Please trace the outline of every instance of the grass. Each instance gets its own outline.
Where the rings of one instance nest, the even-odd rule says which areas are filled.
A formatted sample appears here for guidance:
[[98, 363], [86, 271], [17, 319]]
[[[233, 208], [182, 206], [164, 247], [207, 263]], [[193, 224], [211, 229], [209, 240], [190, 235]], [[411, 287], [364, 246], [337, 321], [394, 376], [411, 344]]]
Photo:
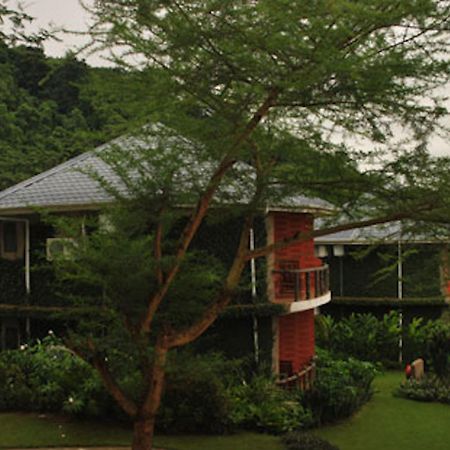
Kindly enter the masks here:
[[450, 450], [450, 406], [436, 403], [425, 403], [393, 397], [391, 392], [399, 385], [403, 375], [397, 372], [389, 372], [375, 379], [375, 386], [378, 391], [371, 402], [352, 418], [344, 423], [323, 428], [316, 433], [322, 437], [339, 446], [341, 450], [398, 450], [402, 449], [415, 450]]
[[[56, 447], [120, 446], [129, 446], [131, 441], [131, 431], [127, 428], [105, 423], [96, 423], [94, 427], [91, 422], [71, 421], [58, 416], [14, 413], [1, 413], [0, 418], [0, 448]], [[235, 435], [223, 436], [157, 436], [155, 446], [173, 450], [282, 450], [279, 439], [273, 436], [251, 433], [240, 433]]]
[[278, 437], [268, 435], [251, 433], [239, 433], [239, 434], [227, 436], [196, 436], [158, 437], [155, 442], [156, 446], [160, 446], [167, 449], [180, 450], [283, 450], [283, 447]]
[[131, 435], [129, 429], [98, 423], [93, 426], [92, 423], [70, 421], [60, 417], [49, 415], [42, 415], [19, 413], [2, 413], [0, 416], [0, 448], [23, 447], [47, 447], [70, 446], [125, 445], [129, 444]]
[[[396, 450], [400, 449], [417, 450], [450, 450], [450, 409], [448, 405], [433, 403], [424, 403], [393, 397], [391, 392], [398, 386], [403, 374], [390, 372], [378, 377], [375, 382], [377, 391], [373, 400], [351, 419], [340, 424], [316, 430], [317, 434], [339, 446], [341, 450]], [[129, 445], [131, 438], [130, 430], [108, 424], [70, 421], [57, 416], [28, 414], [0, 414], [0, 448], [28, 447], [89, 446], [124, 446]], [[157, 447], [175, 450], [282, 450], [282, 445], [277, 437], [253, 433], [240, 433], [235, 435], [225, 436], [158, 436], [155, 443]]]

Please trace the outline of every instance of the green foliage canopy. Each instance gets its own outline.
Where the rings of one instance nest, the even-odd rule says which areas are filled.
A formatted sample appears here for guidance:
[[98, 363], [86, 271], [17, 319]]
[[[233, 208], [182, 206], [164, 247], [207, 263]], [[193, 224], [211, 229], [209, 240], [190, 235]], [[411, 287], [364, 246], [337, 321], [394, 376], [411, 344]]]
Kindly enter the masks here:
[[[152, 123], [135, 140], [151, 139], [136, 152], [119, 143], [117, 152], [107, 152], [103, 158], [120, 178], [119, 185], [108, 183], [97, 174], [97, 179], [118, 201], [128, 222], [136, 225], [136, 231], [126, 226], [126, 235], [144, 269], [126, 263], [127, 251], [111, 244], [112, 274], [129, 265], [135, 270], [118, 275], [134, 281], [117, 298], [106, 291], [107, 300], [111, 299], [111, 323], [117, 332], [106, 323], [97, 320], [98, 329], [89, 326], [71, 340], [73, 348], [96, 367], [113, 397], [135, 421], [134, 449], [151, 449], [155, 418], [163, 390], [168, 354], [198, 338], [232, 299], [238, 287], [244, 268], [250, 259], [265, 256], [287, 242], [248, 250], [250, 231], [260, 210], [297, 195], [320, 195], [346, 207], [353, 217], [374, 217], [373, 221], [351, 222], [341, 226], [291, 237], [298, 242], [331, 232], [404, 218], [448, 223], [450, 191], [450, 159], [434, 159], [424, 149], [427, 138], [445, 111], [433, 88], [449, 79], [448, 30], [450, 3], [444, 0], [415, 0], [407, 2], [339, 0], [335, 1], [215, 0], [184, 1], [96, 0], [92, 5], [95, 21], [92, 28], [93, 48], [122, 51], [116, 61], [129, 70], [139, 70], [142, 77], [153, 90]], [[203, 259], [207, 266], [197, 267], [196, 250], [190, 246], [213, 211], [220, 211], [222, 219], [230, 215], [241, 220], [233, 261], [226, 266]], [[142, 393], [137, 399], [114, 381], [113, 371], [132, 358], [142, 374]], [[148, 268], [153, 278], [147, 280], [148, 295], [139, 318], [125, 311], [122, 306], [134, 297], [141, 303], [140, 293], [133, 288], [135, 275], [143, 274]], [[414, 149], [388, 147], [397, 123], [405, 127], [416, 145]], [[370, 149], [355, 151], [351, 146], [335, 141], [336, 133], [365, 137], [370, 143]], [[165, 315], [172, 305], [179, 305], [181, 321], [174, 322], [175, 312]], [[117, 287], [109, 272], [102, 279]], [[195, 303], [203, 308], [200, 312], [189, 303], [198, 294]], [[362, 165], [372, 163], [366, 171]]]
[[[447, 1], [420, 0], [394, 3], [384, 0], [358, 2], [348, 1], [240, 1], [218, 2], [214, 0], [165, 2], [102, 0], [93, 3], [92, 10], [97, 20], [92, 29], [95, 48], [121, 46], [130, 60], [120, 52], [116, 63], [135, 68], [137, 59], [142, 70], [150, 74], [160, 94], [157, 118], [186, 136], [194, 138], [219, 160], [226, 155], [249, 162], [258, 147], [259, 165], [284, 194], [295, 191], [326, 198], [354, 209], [393, 211], [416, 204], [428, 194], [426, 201], [437, 202], [435, 180], [441, 187], [449, 184], [443, 171], [448, 169], [448, 159], [436, 161], [419, 147], [412, 152], [390, 145], [399, 125], [405, 127], [406, 135], [417, 144], [423, 144], [437, 125], [437, 120], [446, 113], [442, 100], [433, 89], [448, 79], [448, 37], [446, 33], [449, 5]], [[337, 141], [335, 133], [363, 137], [368, 141], [365, 151]], [[271, 111], [261, 123], [254, 115], [264, 104]], [[236, 139], [250, 132], [252, 137], [236, 149]], [[356, 167], [369, 167], [362, 174], [357, 172]], [[424, 179], [434, 172], [433, 179]]]

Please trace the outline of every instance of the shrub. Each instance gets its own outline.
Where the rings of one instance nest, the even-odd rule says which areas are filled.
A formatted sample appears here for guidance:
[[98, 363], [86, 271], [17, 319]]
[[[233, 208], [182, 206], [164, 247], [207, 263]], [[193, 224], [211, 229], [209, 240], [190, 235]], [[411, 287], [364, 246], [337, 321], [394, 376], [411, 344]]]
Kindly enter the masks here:
[[[76, 416], [111, 418], [122, 420], [127, 418], [106, 391], [95, 370], [65, 347], [52, 335], [30, 347], [24, 346], [20, 349], [0, 353], [0, 410], [40, 411], [45, 412], [62, 412]], [[221, 432], [229, 427], [229, 400], [225, 389], [228, 378], [235, 368], [237, 363], [226, 363], [217, 356], [195, 357], [188, 355], [174, 361], [167, 373], [167, 386], [158, 418], [158, 425], [161, 430], [177, 432]], [[140, 381], [137, 370], [120, 379], [121, 386], [135, 395], [139, 391]]]
[[274, 381], [269, 378], [261, 376], [255, 376], [249, 383], [245, 383], [229, 388], [228, 392], [231, 403], [231, 411], [230, 418], [232, 423], [237, 427], [262, 431], [279, 434], [285, 432], [308, 427], [312, 424], [312, 420], [310, 412], [301, 405], [298, 391], [285, 390], [275, 385]]
[[382, 320], [378, 319], [373, 314], [353, 314], [336, 322], [330, 317], [321, 320], [321, 326], [319, 326], [318, 343], [320, 346], [329, 350], [339, 357], [345, 358], [349, 356], [365, 361], [380, 362], [386, 363], [398, 360], [398, 342], [400, 335], [399, 318], [398, 313], [394, 311], [384, 316]]
[[319, 425], [325, 423], [333, 422], [347, 417], [351, 415], [370, 399], [373, 393], [372, 382], [377, 372], [375, 366], [371, 363], [359, 361], [353, 358], [342, 360], [333, 359], [326, 351], [319, 351], [316, 379], [312, 389], [303, 393], [303, 405], [312, 411], [314, 422]]
[[[245, 383], [240, 362], [226, 362], [218, 356], [196, 356], [183, 352], [171, 359], [168, 369], [166, 387], [158, 417], [158, 429], [167, 432], [221, 432], [238, 427], [276, 433], [280, 433], [307, 428], [315, 424], [346, 417], [371, 396], [370, 384], [373, 378], [373, 368], [370, 364], [354, 361], [334, 361], [324, 352], [319, 361], [317, 382], [311, 392], [303, 394], [296, 390], [286, 390], [278, 387], [270, 377], [257, 375]], [[0, 409], [5, 410], [60, 412], [87, 417], [125, 418], [106, 391], [96, 372], [85, 362], [72, 353], [54, 337], [50, 336], [35, 345], [19, 350], [0, 353]], [[137, 371], [119, 379], [121, 386], [134, 396], [139, 392], [140, 380]]]
[[420, 380], [405, 380], [395, 392], [396, 395], [402, 397], [414, 400], [430, 402], [434, 401], [443, 403], [450, 404], [450, 379], [445, 380], [441, 378], [432, 375], [428, 375]]
[[434, 370], [437, 375], [445, 377], [450, 371], [450, 325], [442, 320], [424, 322], [422, 318], [415, 318], [404, 328], [402, 334], [399, 324], [399, 316], [397, 312], [392, 312], [379, 319], [371, 314], [351, 314], [350, 316], [337, 321], [328, 316], [318, 316], [317, 339], [318, 344], [339, 357], [345, 358], [350, 356], [365, 361], [379, 362], [386, 366], [391, 366], [398, 363], [398, 343], [401, 333], [403, 338], [403, 353], [409, 359], [424, 358], [428, 365]]
[[73, 414], [92, 415], [100, 415], [111, 408], [112, 404], [94, 370], [87, 364], [67, 349], [52, 335], [32, 346], [22, 346], [20, 350], [5, 351], [0, 354], [0, 409], [7, 410], [41, 411], [50, 412], [69, 412]]
[[426, 353], [425, 357], [427, 361], [429, 361], [436, 375], [441, 378], [449, 377], [450, 371], [450, 324], [439, 321], [435, 321], [429, 328], [426, 340]]
[[187, 432], [220, 433], [229, 429], [230, 402], [226, 390], [226, 382], [233, 367], [234, 363], [227, 363], [217, 355], [197, 356], [186, 355], [172, 364], [167, 375], [166, 382], [166, 388], [158, 415], [157, 426], [160, 431], [175, 433]]
[[418, 358], [425, 358], [426, 343], [427, 337], [429, 333], [429, 329], [432, 324], [432, 320], [425, 323], [421, 317], [414, 317], [408, 325], [406, 331], [404, 334], [403, 345], [404, 349], [403, 353], [406, 360], [412, 361]]
[[327, 441], [319, 437], [309, 433], [299, 432], [291, 432], [282, 437], [282, 441], [286, 449], [287, 450], [340, 450], [337, 446], [331, 444]]
[[4, 356], [0, 362], [0, 410], [17, 409], [25, 409], [29, 406], [32, 395], [32, 391], [26, 382], [25, 376], [21, 369], [17, 364], [11, 363]]

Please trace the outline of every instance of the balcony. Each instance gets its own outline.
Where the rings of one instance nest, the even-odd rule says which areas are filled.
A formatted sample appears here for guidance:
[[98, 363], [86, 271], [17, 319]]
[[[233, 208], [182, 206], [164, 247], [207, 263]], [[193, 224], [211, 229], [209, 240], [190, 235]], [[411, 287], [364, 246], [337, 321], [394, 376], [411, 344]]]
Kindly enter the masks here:
[[288, 265], [282, 263], [279, 270], [274, 270], [275, 301], [282, 303], [290, 303], [290, 312], [295, 312], [314, 308], [321, 305], [329, 302], [331, 298], [329, 286], [329, 269], [328, 265], [311, 268], [297, 269], [286, 267]]

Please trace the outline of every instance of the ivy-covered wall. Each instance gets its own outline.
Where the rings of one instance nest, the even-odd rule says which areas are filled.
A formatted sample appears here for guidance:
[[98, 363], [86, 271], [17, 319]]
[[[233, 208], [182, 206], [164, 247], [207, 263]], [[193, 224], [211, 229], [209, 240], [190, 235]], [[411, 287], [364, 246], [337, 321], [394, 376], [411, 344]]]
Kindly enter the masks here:
[[[71, 288], [67, 283], [63, 283], [55, 278], [52, 265], [46, 258], [46, 238], [55, 236], [54, 230], [47, 224], [40, 222], [31, 224], [30, 230], [31, 282], [31, 294], [27, 296], [25, 288], [25, 263], [23, 259], [15, 261], [0, 260], [0, 303], [5, 305], [17, 305], [62, 306], [68, 303], [65, 299], [70, 292]], [[231, 217], [227, 220], [219, 216], [210, 218], [201, 228], [192, 246], [215, 256], [223, 262], [225, 269], [231, 265], [238, 243], [241, 221], [235, 217]], [[251, 290], [251, 282], [250, 265], [248, 264], [244, 273], [234, 304], [267, 303], [266, 288], [266, 269], [264, 259], [259, 259], [256, 264], [257, 274], [257, 297], [252, 299]], [[260, 216], [255, 225], [255, 245], [263, 245], [266, 241], [264, 218]]]
[[13, 261], [2, 259], [0, 259], [0, 303], [17, 305], [18, 304], [24, 304], [26, 296], [25, 287], [25, 277], [24, 264], [23, 260]]
[[[228, 314], [217, 320], [193, 346], [196, 351], [205, 352], [212, 351], [221, 353], [228, 358], [244, 358], [250, 367], [253, 364], [255, 351], [253, 328], [253, 318], [251, 313], [244, 317], [234, 317]], [[257, 319], [257, 323], [259, 350], [259, 360], [261, 365], [270, 371], [272, 360], [273, 332], [272, 331], [272, 317], [260, 316]]]
[[25, 262], [23, 258], [13, 261], [0, 259], [0, 304], [17, 305], [31, 304], [40, 305], [48, 305], [55, 304], [56, 299], [52, 296], [50, 287], [54, 282], [54, 278], [52, 270], [49, 264], [46, 260], [45, 247], [46, 238], [53, 235], [51, 228], [41, 224], [37, 224], [30, 227], [30, 260], [31, 270], [30, 274], [32, 291], [31, 289], [31, 295], [27, 296], [25, 285]]
[[[224, 263], [225, 268], [229, 268], [234, 258], [239, 242], [240, 232], [242, 225], [242, 221], [236, 217], [230, 217], [226, 220], [218, 214], [213, 214], [202, 226], [192, 244], [192, 246], [216, 257]], [[265, 259], [259, 258], [256, 262], [256, 289], [257, 295], [255, 299], [252, 298], [251, 289], [251, 273], [250, 264], [247, 264], [244, 270], [237, 295], [232, 304], [268, 303], [267, 293], [266, 266]], [[267, 241], [265, 223], [263, 215], [256, 218], [254, 225], [254, 232], [255, 246], [260, 246], [265, 245]]]

